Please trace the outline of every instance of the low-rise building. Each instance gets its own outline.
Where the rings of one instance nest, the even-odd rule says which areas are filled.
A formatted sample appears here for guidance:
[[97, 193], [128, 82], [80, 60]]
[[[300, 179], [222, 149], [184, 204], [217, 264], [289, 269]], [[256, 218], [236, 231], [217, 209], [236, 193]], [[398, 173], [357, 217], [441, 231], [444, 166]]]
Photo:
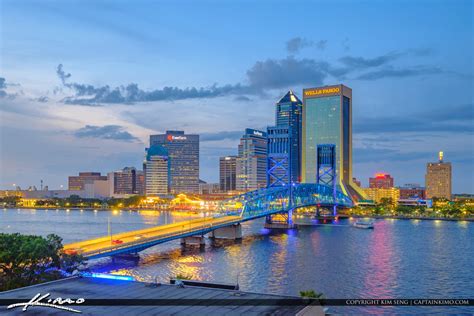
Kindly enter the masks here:
[[400, 190], [397, 188], [391, 187], [393, 188], [364, 188], [363, 190], [367, 196], [368, 200], [372, 200], [376, 203], [380, 203], [384, 198], [391, 199], [392, 203], [395, 205], [397, 204], [399, 199], [400, 199]]

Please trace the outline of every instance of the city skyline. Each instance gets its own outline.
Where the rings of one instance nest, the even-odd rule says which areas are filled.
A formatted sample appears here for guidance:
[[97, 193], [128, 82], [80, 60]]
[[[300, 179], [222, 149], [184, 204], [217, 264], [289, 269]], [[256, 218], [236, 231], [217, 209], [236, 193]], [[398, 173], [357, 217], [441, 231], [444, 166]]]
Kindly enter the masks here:
[[[85, 12], [74, 1], [66, 8], [58, 2], [39, 4], [26, 1], [18, 4], [6, 0], [2, 10], [2, 49], [5, 53], [1, 66], [0, 85], [1, 189], [11, 189], [13, 183], [26, 187], [39, 184], [41, 180], [52, 189], [66, 184], [67, 175], [87, 170], [105, 173], [128, 166], [140, 167], [149, 135], [177, 129], [201, 136], [200, 177], [209, 182], [218, 182], [219, 156], [235, 155], [238, 142], [245, 128], [263, 129], [274, 124], [274, 104], [291, 88], [300, 99], [304, 87], [342, 83], [353, 88], [354, 140], [353, 175], [367, 186], [367, 179], [376, 172], [387, 172], [394, 176], [398, 184], [424, 181], [426, 163], [435, 159], [437, 151], [444, 150], [446, 160], [453, 164], [453, 193], [473, 193], [473, 142], [472, 77], [472, 46], [465, 38], [472, 38], [472, 20], [469, 15], [471, 3], [460, 1], [442, 5], [403, 4], [406, 12], [392, 4], [370, 3], [374, 10], [362, 12], [366, 20], [383, 20], [388, 30], [397, 22], [397, 31], [391, 31], [389, 40], [381, 30], [373, 30], [371, 22], [362, 22], [351, 19], [351, 29], [346, 29], [331, 20], [335, 13], [325, 10], [312, 20], [305, 19], [304, 2], [292, 10], [307, 28], [275, 25], [273, 30], [252, 27], [259, 23], [256, 17], [266, 11], [264, 4], [257, 4], [250, 9], [234, 8], [239, 16], [250, 20], [232, 44], [222, 40], [233, 24], [225, 20], [232, 12], [214, 3], [203, 4], [183, 19], [187, 30], [190, 22], [202, 25], [193, 32], [183, 33], [183, 28], [164, 16], [154, 23], [143, 4], [132, 9], [126, 5], [119, 9], [112, 3], [90, 4], [98, 10]], [[223, 28], [215, 31], [198, 16], [204, 11], [210, 11]], [[362, 36], [367, 29], [379, 38], [376, 49]], [[179, 8], [169, 4], [150, 4], [155, 11], [165, 9], [174, 12]], [[356, 14], [368, 5], [344, 3]], [[87, 38], [88, 23], [94, 23], [96, 33]], [[55, 46], [55, 35], [64, 37], [64, 46]], [[132, 14], [121, 21], [125, 11], [129, 11], [143, 17], [141, 22]], [[189, 41], [193, 43], [194, 55], [183, 49]], [[279, 20], [282, 13], [269, 12], [269, 19]], [[42, 31], [38, 38], [30, 36], [36, 28]], [[389, 13], [377, 18], [377, 8]], [[116, 52], [123, 44], [127, 54]], [[88, 47], [96, 48], [99, 54], [92, 54]], [[420, 31], [413, 35], [409, 30], [416, 27]], [[258, 53], [248, 53], [249, 44]], [[253, 28], [259, 33], [248, 37]], [[309, 31], [323, 27], [325, 32]], [[25, 21], [18, 25], [20, 13]], [[146, 30], [156, 30], [156, 37]], [[399, 26], [400, 18], [407, 21]]]

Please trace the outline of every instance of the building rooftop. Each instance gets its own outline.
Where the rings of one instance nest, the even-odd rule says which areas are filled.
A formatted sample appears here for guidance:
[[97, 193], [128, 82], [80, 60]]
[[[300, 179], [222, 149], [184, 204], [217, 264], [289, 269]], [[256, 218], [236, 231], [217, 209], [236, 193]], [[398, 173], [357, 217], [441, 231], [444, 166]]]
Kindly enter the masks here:
[[288, 91], [277, 103], [297, 103], [302, 104], [302, 103], [299, 98], [295, 95], [293, 91]]
[[[22, 288], [4, 292], [0, 292], [0, 299], [20, 299], [26, 303], [39, 293], [43, 294], [50, 293], [50, 298], [54, 299], [59, 297], [63, 299], [69, 298], [75, 300], [82, 298], [86, 299], [84, 305], [62, 305], [82, 311], [82, 315], [199, 315], [315, 315], [324, 315], [323, 309], [319, 306], [263, 306], [261, 302], [252, 306], [251, 299], [291, 299], [295, 297], [244, 292], [240, 291], [190, 286], [181, 287], [174, 285], [165, 284], [159, 285], [132, 281], [84, 277], [74, 277], [66, 279], [60, 280]], [[193, 299], [207, 299], [218, 300], [233, 299], [250, 301], [250, 303], [233, 306], [226, 303], [213, 305], [197, 304], [162, 306], [151, 305], [147, 306], [126, 306], [122, 305], [108, 306], [86, 306], [87, 301], [94, 299], [113, 299], [118, 301], [128, 299], [168, 299], [172, 300]], [[27, 310], [33, 314], [50, 315], [64, 315], [64, 312], [54, 308], [31, 306]], [[20, 307], [8, 310], [4, 306], [0, 306], [3, 315], [15, 315], [23, 313]]]

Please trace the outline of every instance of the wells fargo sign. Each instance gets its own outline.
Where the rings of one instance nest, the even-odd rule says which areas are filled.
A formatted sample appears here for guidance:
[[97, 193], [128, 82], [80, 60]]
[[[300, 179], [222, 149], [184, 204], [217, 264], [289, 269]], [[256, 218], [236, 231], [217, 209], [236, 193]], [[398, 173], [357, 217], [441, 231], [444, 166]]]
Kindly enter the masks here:
[[304, 91], [304, 96], [308, 97], [315, 96], [325, 95], [332, 94], [339, 94], [340, 92], [340, 87], [327, 87], [325, 88], [319, 88], [315, 89], [307, 90]]

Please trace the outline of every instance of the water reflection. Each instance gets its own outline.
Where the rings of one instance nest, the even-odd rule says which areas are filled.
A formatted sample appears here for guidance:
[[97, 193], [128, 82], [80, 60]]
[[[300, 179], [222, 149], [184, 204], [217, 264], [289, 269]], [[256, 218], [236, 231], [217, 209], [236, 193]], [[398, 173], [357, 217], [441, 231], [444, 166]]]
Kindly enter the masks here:
[[[114, 261], [106, 258], [89, 262], [90, 268], [98, 272], [110, 272], [131, 275], [138, 280], [167, 282], [180, 273], [196, 279], [227, 283], [238, 283], [243, 290], [281, 294], [298, 295], [299, 291], [312, 289], [322, 293], [329, 298], [397, 298], [408, 297], [415, 298], [449, 296], [454, 297], [471, 298], [474, 292], [474, 276], [470, 273], [459, 273], [470, 271], [474, 265], [474, 223], [465, 221], [459, 222], [444, 222], [409, 220], [377, 220], [373, 231], [352, 228], [349, 220], [341, 220], [334, 225], [303, 226], [296, 230], [278, 232], [262, 228], [265, 220], [261, 219], [242, 224], [243, 239], [240, 243], [232, 241], [208, 241], [204, 251], [197, 247], [181, 247], [178, 240], [158, 245], [141, 252], [139, 261]], [[107, 218], [111, 218], [112, 231], [116, 232], [133, 230], [204, 216], [199, 214], [178, 214], [164, 211], [122, 212], [114, 215], [109, 211], [96, 211], [80, 210], [40, 212], [13, 209], [0, 212], [0, 232], [14, 232], [45, 235], [55, 233], [63, 237], [65, 242], [70, 242], [107, 235]], [[336, 312], [358, 314], [372, 313], [379, 314], [380, 310], [365, 308], [352, 311], [330, 308]], [[468, 309], [454, 309], [447, 307], [436, 307], [439, 314], [473, 312]], [[402, 314], [411, 314], [419, 309], [383, 309], [384, 313], [396, 311]], [[423, 308], [422, 312], [428, 313], [433, 310]]]

